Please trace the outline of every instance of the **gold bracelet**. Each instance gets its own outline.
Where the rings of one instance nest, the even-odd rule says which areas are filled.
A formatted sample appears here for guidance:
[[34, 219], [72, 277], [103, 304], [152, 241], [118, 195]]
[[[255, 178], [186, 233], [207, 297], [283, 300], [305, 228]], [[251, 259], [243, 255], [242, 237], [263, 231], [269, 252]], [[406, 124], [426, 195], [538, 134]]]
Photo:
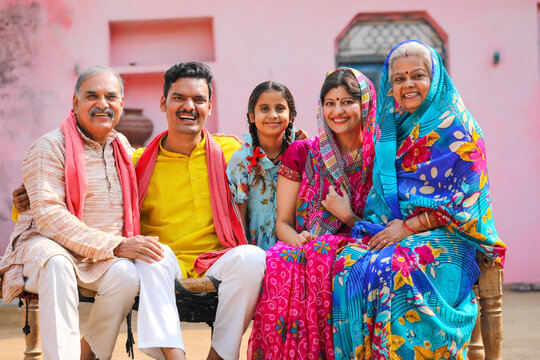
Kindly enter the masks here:
[[432, 227], [432, 226], [430, 222], [429, 217], [427, 213], [428, 212], [424, 212], [429, 228], [430, 230]]

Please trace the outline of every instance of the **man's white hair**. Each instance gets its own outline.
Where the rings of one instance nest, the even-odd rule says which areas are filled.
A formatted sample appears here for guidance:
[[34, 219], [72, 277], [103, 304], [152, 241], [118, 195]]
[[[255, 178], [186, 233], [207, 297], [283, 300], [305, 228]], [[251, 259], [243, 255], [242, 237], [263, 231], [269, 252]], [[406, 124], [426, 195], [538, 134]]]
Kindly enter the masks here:
[[92, 66], [84, 69], [79, 75], [76, 82], [74, 90], [75, 95], [80, 99], [80, 90], [83, 82], [87, 79], [93, 76], [106, 72], [113, 74], [117, 79], [120, 85], [120, 92], [122, 97], [124, 94], [124, 88], [123, 81], [119, 74], [115, 71], [109, 67], [100, 65], [95, 65], [97, 66]]

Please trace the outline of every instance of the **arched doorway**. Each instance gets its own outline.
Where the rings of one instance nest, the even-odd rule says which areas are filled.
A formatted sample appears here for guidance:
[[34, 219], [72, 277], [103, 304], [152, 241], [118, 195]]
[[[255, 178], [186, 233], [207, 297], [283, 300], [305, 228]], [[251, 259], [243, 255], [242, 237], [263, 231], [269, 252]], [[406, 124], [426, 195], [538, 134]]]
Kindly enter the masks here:
[[336, 39], [336, 65], [355, 68], [364, 73], [373, 83], [378, 92], [383, 65], [387, 55], [393, 46], [402, 41], [412, 39], [421, 41], [433, 47], [441, 56], [446, 66], [447, 50], [447, 35], [431, 18], [426, 12], [415, 12], [413, 13], [386, 13], [358, 14], [346, 27]]

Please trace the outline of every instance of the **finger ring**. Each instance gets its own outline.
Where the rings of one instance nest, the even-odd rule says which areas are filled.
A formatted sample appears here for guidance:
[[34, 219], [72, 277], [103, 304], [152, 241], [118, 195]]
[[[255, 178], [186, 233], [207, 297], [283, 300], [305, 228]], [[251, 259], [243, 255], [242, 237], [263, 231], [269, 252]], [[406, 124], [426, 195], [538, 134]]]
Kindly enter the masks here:
[[386, 239], [384, 239], [383, 242], [385, 245], [387, 243]]

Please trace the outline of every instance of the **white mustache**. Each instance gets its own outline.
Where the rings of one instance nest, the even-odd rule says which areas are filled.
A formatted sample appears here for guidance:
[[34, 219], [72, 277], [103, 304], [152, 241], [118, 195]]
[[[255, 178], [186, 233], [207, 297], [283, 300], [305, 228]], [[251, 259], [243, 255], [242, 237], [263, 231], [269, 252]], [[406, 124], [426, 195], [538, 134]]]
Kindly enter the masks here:
[[96, 107], [94, 107], [89, 110], [89, 116], [92, 117], [98, 113], [102, 113], [112, 118], [115, 116], [115, 112], [114, 110], [110, 108], [100, 109]]

